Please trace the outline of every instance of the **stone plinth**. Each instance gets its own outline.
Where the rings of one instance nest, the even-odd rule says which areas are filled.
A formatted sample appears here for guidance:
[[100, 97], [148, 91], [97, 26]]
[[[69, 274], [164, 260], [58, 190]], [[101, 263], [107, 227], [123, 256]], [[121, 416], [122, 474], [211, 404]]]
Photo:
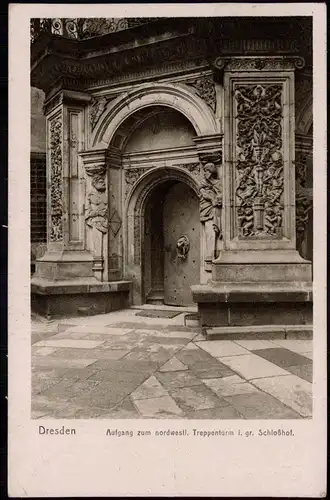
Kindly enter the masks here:
[[32, 282], [31, 291], [31, 296], [32, 310], [40, 315], [49, 317], [58, 317], [102, 314], [129, 307], [130, 301], [131, 281], [105, 282], [100, 282], [94, 278], [84, 279], [77, 279], [58, 281], [34, 278]]
[[214, 283], [192, 287], [193, 298], [198, 304], [198, 311], [200, 315], [201, 326], [244, 326], [281, 324], [283, 325], [300, 324], [304, 325], [312, 323], [312, 288], [310, 282], [279, 282], [238, 283]]

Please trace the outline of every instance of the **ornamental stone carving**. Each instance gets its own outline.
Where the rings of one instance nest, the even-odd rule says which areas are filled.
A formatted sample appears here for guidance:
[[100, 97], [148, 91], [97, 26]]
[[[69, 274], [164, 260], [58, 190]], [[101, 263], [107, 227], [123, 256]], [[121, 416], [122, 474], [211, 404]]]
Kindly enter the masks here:
[[239, 84], [235, 85], [236, 119], [236, 138], [235, 153], [236, 157], [235, 180], [236, 210], [236, 218], [238, 229], [238, 237], [243, 238], [251, 237], [258, 238], [278, 238], [282, 236], [283, 214], [284, 171], [282, 143], [282, 84], [275, 84]]
[[199, 194], [200, 198], [200, 220], [206, 227], [211, 226], [213, 231], [213, 257], [216, 258], [217, 246], [217, 241], [222, 238], [222, 181], [218, 176], [218, 170], [214, 163], [206, 163], [203, 168], [203, 178], [200, 184]]
[[304, 68], [305, 64], [305, 60], [301, 56], [287, 57], [266, 57], [262, 56], [256, 57], [236, 57], [228, 58], [220, 56], [221, 57], [216, 58], [213, 64], [215, 69], [221, 72], [225, 70], [228, 71], [255, 71], [267, 70], [276, 71], [300, 69]]
[[125, 191], [125, 197], [126, 197], [133, 186], [144, 173], [152, 167], [148, 167], [146, 168], [132, 168], [124, 170]]
[[51, 242], [61, 241], [63, 238], [63, 229], [62, 225], [63, 207], [62, 201], [63, 193], [62, 164], [62, 124], [61, 119], [54, 119], [50, 125], [50, 172], [51, 181], [50, 190], [50, 233], [49, 238]]
[[296, 170], [296, 236], [298, 249], [300, 247], [305, 236], [305, 232], [307, 228], [309, 214], [313, 206], [313, 200], [312, 189], [306, 187], [307, 169], [307, 162], [308, 154], [301, 152], [296, 152], [296, 158], [295, 162]]
[[102, 96], [100, 97], [93, 97], [91, 102], [90, 115], [91, 128], [92, 130], [93, 131], [98, 122], [98, 121], [100, 117], [104, 111], [108, 103], [116, 97], [118, 96], [116, 94], [115, 96], [107, 97]]
[[105, 235], [108, 230], [108, 197], [106, 191], [105, 168], [101, 166], [94, 166], [90, 165], [85, 167], [88, 175], [92, 177], [91, 184], [93, 189], [87, 194], [87, 204], [85, 214], [85, 221], [88, 226], [96, 229]]
[[208, 76], [204, 76], [193, 81], [188, 81], [187, 84], [195, 89], [197, 94], [209, 105], [213, 112], [215, 112], [216, 106], [216, 94], [214, 82], [212, 75]]

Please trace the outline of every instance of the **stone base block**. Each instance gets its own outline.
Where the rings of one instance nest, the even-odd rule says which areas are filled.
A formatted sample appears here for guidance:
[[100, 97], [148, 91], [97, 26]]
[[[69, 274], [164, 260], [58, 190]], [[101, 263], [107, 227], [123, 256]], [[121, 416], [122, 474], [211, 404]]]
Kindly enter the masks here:
[[313, 338], [313, 329], [312, 325], [267, 325], [257, 326], [230, 326], [222, 327], [204, 328], [203, 333], [207, 340], [245, 340], [268, 339], [297, 339], [304, 340]]
[[70, 282], [67, 280], [60, 282], [58, 281], [54, 282], [43, 280], [33, 279], [31, 287], [31, 307], [32, 311], [47, 318], [103, 314], [113, 311], [130, 307], [130, 303], [131, 281], [106, 282], [98, 282], [94, 279], [82, 281]]
[[292, 283], [275, 283], [271, 287], [269, 283], [263, 284], [248, 283], [241, 284], [237, 283], [231, 284], [226, 283], [222, 285], [200, 285], [192, 287], [193, 300], [198, 303], [198, 310], [202, 327], [209, 326], [242, 326], [265, 325], [301, 325], [312, 324], [313, 318], [312, 291], [311, 284], [305, 283], [296, 284]]

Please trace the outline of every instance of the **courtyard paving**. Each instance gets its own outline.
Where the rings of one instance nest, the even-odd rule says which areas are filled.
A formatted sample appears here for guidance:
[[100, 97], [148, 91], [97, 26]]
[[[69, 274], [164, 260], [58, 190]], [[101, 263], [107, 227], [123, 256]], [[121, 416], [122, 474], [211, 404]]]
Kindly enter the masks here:
[[138, 419], [145, 418], [186, 419], [293, 419], [312, 418], [312, 340], [279, 339], [269, 340], [205, 340], [197, 328], [189, 328], [184, 325], [184, 311], [171, 319], [163, 318], [149, 318], [138, 316], [139, 310], [131, 309], [98, 316], [65, 319], [57, 321], [48, 321], [37, 318], [32, 319], [32, 418]]

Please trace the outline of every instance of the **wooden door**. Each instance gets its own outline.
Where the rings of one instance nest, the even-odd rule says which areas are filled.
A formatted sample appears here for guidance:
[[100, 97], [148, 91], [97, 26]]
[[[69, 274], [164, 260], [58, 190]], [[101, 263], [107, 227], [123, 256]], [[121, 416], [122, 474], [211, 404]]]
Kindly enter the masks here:
[[[200, 262], [199, 201], [196, 195], [191, 188], [183, 183], [179, 182], [172, 187], [165, 197], [164, 204], [163, 220], [164, 234], [164, 303], [170, 305], [175, 305], [180, 306], [193, 304], [192, 296], [190, 286], [200, 282]], [[184, 236], [189, 242], [189, 250], [185, 257], [181, 255], [181, 259], [178, 254], [177, 245], [178, 240]]]

